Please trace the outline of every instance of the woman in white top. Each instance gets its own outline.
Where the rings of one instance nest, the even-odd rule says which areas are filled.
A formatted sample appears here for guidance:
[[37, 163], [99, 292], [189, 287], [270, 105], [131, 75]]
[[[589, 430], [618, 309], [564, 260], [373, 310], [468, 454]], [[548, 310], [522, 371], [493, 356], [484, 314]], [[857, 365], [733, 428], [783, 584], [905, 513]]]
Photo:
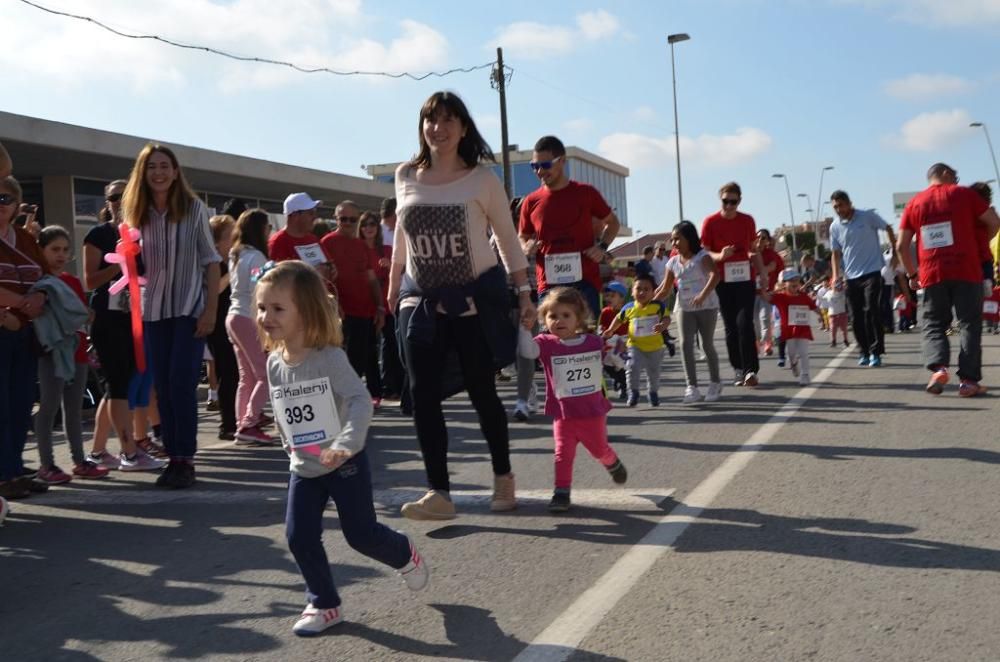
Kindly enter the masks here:
[[273, 439], [261, 429], [271, 422], [262, 412], [268, 399], [267, 380], [267, 356], [258, 337], [254, 296], [257, 276], [267, 261], [267, 243], [270, 232], [270, 219], [264, 209], [250, 209], [243, 212], [237, 221], [235, 241], [230, 254], [231, 301], [226, 323], [229, 338], [235, 351], [239, 372], [239, 380], [236, 397], [237, 442], [271, 444]]
[[720, 379], [718, 356], [714, 344], [714, 333], [717, 321], [719, 301], [715, 288], [720, 279], [713, 260], [701, 245], [696, 227], [691, 222], [683, 221], [672, 229], [671, 241], [676, 252], [667, 262], [664, 280], [655, 294], [656, 299], [664, 298], [676, 281], [677, 291], [676, 308], [682, 346], [682, 362], [685, 370], [687, 387], [682, 402], [689, 405], [703, 399], [698, 386], [694, 347], [696, 334], [700, 334], [702, 347], [709, 367], [710, 383], [704, 398], [705, 402], [713, 402], [719, 399], [722, 388]]
[[454, 351], [459, 357], [463, 383], [476, 410], [491, 456], [494, 476], [493, 511], [502, 511], [516, 508], [506, 415], [494, 385], [496, 326], [493, 322], [493, 277], [499, 276], [500, 316], [508, 314], [506, 277], [500, 270], [488, 237], [495, 235], [498, 252], [518, 291], [522, 324], [531, 325], [536, 315], [527, 279], [527, 263], [510, 219], [507, 197], [498, 178], [483, 162], [493, 161], [492, 151], [479, 133], [463, 101], [450, 92], [436, 92], [424, 104], [419, 115], [419, 153], [396, 171], [397, 220], [388, 294], [389, 308], [396, 311], [405, 364], [409, 375], [416, 430], [431, 490], [420, 500], [403, 505], [403, 516], [415, 519], [452, 519], [455, 515], [447, 468], [448, 437], [442, 410], [446, 357]]
[[215, 327], [220, 279], [219, 256], [215, 248], [206, 207], [189, 186], [173, 151], [162, 145], [148, 143], [139, 153], [124, 193], [122, 208], [125, 221], [141, 232], [142, 258], [147, 282], [143, 296], [143, 317], [147, 351], [157, 393], [163, 440], [171, 462], [155, 483], [160, 487], [185, 488], [194, 484], [194, 457], [197, 446], [197, 389], [206, 337]]

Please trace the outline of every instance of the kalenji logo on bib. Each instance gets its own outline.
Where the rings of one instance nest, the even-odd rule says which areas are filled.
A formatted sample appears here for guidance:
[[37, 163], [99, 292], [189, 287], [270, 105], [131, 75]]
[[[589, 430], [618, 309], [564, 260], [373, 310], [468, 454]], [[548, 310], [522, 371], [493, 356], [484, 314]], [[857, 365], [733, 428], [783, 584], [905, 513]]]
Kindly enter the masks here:
[[329, 388], [328, 383], [322, 382], [321, 383], [300, 385], [294, 384], [274, 389], [271, 397], [278, 398], [294, 398], [313, 395], [322, 395], [326, 393]]

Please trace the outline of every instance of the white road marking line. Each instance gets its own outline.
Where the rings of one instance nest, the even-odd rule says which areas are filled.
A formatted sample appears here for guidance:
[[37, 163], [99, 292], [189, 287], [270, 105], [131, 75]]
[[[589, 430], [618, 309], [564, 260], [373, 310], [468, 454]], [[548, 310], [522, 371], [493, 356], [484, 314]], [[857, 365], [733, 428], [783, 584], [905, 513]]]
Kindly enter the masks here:
[[[36, 502], [28, 501], [18, 502], [15, 507], [18, 514], [57, 514], [65, 517], [65, 512], [59, 510], [59, 506], [163, 506], [176, 503], [203, 504], [285, 503], [287, 487], [283, 484], [276, 484], [271, 489], [209, 490], [164, 491], [156, 489], [133, 488], [118, 490], [111, 488], [96, 490], [52, 490]], [[674, 489], [628, 487], [605, 489], [576, 489], [571, 493], [574, 505], [613, 508], [646, 508], [652, 510], [674, 493]], [[407, 489], [375, 490], [373, 497], [377, 507], [394, 509], [425, 494], [425, 490]], [[461, 510], [488, 510], [492, 492], [488, 490], [452, 491], [452, 499]], [[516, 493], [520, 505], [547, 504], [553, 492], [546, 490], [521, 490]], [[101, 517], [124, 519], [123, 515], [111, 512], [101, 514], [89, 512], [86, 517], [96, 519]], [[147, 520], [133, 514], [133, 519], [143, 522]], [[157, 514], [165, 514], [161, 507]]]
[[754, 457], [816, 392], [818, 385], [826, 381], [851, 353], [845, 349], [818, 374], [812, 385], [801, 388], [780, 410], [765, 423], [687, 496], [684, 504], [678, 506], [660, 520], [649, 533], [623, 555], [600, 579], [584, 592], [515, 658], [515, 662], [560, 661], [568, 659], [580, 644], [653, 565], [657, 560], [669, 550], [684, 532]]

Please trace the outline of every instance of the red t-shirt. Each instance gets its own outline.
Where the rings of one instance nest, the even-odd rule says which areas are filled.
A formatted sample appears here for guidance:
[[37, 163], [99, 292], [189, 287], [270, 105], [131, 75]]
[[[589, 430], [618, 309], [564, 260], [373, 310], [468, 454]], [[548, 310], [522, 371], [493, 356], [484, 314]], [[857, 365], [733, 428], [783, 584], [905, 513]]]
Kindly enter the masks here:
[[[814, 300], [805, 293], [794, 295], [783, 293], [776, 293], [771, 296], [772, 304], [778, 307], [781, 320], [781, 336], [783, 340], [802, 338], [812, 341], [811, 321], [808, 311], [817, 311], [817, 306]], [[808, 308], [803, 312], [802, 307]], [[792, 315], [796, 319], [791, 319]]]
[[749, 256], [756, 236], [756, 226], [752, 216], [738, 212], [733, 219], [724, 218], [719, 211], [704, 219], [701, 230], [701, 242], [704, 248], [714, 253], [721, 252], [723, 248], [731, 244], [736, 249], [731, 257], [718, 263], [721, 280], [725, 282], [732, 282], [727, 276], [736, 274], [737, 270], [742, 271], [740, 263], [746, 263], [746, 277], [738, 280], [753, 281], [753, 271]]
[[983, 320], [990, 322], [996, 322], [1000, 321], [1000, 287], [996, 287], [992, 291], [990, 296], [985, 298], [983, 302]]
[[773, 291], [775, 287], [780, 274], [785, 267], [785, 263], [779, 254], [771, 248], [767, 248], [762, 251], [760, 255], [763, 263], [766, 268], [769, 264], [774, 263], [775, 267], [768, 275], [768, 291]]
[[[613, 212], [597, 189], [589, 185], [570, 181], [566, 187], [553, 191], [544, 186], [526, 196], [522, 204], [519, 225], [519, 235], [536, 237], [539, 246], [536, 256], [536, 273], [539, 292], [544, 291], [550, 287], [546, 275], [546, 255], [580, 253], [596, 245], [593, 219], [605, 219]], [[601, 282], [599, 264], [580, 254], [580, 268], [583, 280], [600, 290]]]
[[373, 271], [377, 266], [377, 260], [373, 250], [369, 249], [362, 239], [342, 234], [339, 230], [325, 235], [320, 243], [324, 252], [334, 264], [337, 272], [334, 284], [339, 294], [339, 303], [345, 316], [371, 319], [375, 317], [376, 305], [372, 298], [368, 275], [369, 270]]
[[[603, 330], [609, 329], [614, 323], [616, 318], [620, 311], [613, 310], [610, 306], [606, 306], [601, 311], [599, 319], [599, 327]], [[616, 331], [615, 335], [620, 336], [628, 336], [628, 324], [624, 324]]]
[[901, 220], [900, 229], [912, 231], [917, 243], [919, 267], [918, 272], [921, 286], [926, 287], [948, 280], [955, 280], [979, 283], [983, 278], [981, 264], [984, 260], [981, 251], [981, 243], [976, 233], [977, 219], [987, 211], [989, 205], [972, 189], [955, 185], [936, 184], [929, 187], [914, 197], [905, 208]]
[[323, 255], [319, 241], [311, 232], [301, 237], [292, 237], [284, 228], [270, 236], [268, 243], [268, 253], [269, 259], [274, 261], [295, 260], [302, 260], [315, 266], [319, 263], [329, 261], [329, 256]]
[[[80, 280], [71, 274], [64, 272], [57, 276], [72, 289], [77, 295], [85, 306], [87, 305], [87, 300]], [[88, 362], [86, 347], [86, 334], [82, 331], [78, 331], [79, 341], [77, 349], [74, 355], [74, 360], [76, 364], [84, 364]]]

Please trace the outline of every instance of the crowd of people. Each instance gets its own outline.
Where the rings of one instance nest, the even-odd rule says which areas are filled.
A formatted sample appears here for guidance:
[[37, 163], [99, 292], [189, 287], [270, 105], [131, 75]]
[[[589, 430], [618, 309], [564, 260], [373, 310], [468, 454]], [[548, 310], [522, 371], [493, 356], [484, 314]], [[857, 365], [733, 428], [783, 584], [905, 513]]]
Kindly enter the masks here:
[[[347, 199], [336, 204], [333, 229], [317, 216], [321, 203], [303, 191], [284, 200], [285, 226], [274, 232], [267, 212], [233, 199], [214, 217], [189, 185], [173, 150], [151, 142], [139, 153], [129, 177], [107, 184], [102, 220], [83, 240], [82, 282], [65, 271], [73, 249], [70, 235], [58, 224], [42, 229], [15, 223], [23, 193], [5, 151], [0, 157], [0, 505], [73, 479], [106, 479], [111, 471], [157, 471], [156, 486], [182, 490], [196, 484], [198, 389], [205, 357], [214, 362], [220, 439], [244, 446], [282, 446], [291, 459], [286, 537], [307, 585], [308, 605], [293, 630], [313, 635], [343, 620], [341, 605], [320, 540], [323, 509], [335, 500], [344, 534], [353, 548], [396, 569], [411, 590], [426, 586], [430, 572], [411, 538], [376, 522], [365, 442], [374, 411], [398, 399], [401, 412], [412, 419], [429, 486], [425, 495], [401, 506], [406, 519], [445, 520], [457, 517], [448, 470], [449, 437], [442, 401], [466, 390], [488, 446], [493, 480], [490, 509], [501, 513], [518, 507], [506, 409], [496, 390], [496, 371], [514, 364], [519, 375], [512, 419], [526, 421], [537, 412], [535, 370], [544, 375], [544, 414], [553, 419], [554, 469], [553, 513], [569, 510], [576, 445], [581, 443], [619, 485], [629, 477], [623, 460], [608, 442], [609, 386], [631, 408], [644, 396], [656, 408], [664, 352], [673, 353], [672, 320], [676, 317], [685, 381], [682, 403], [718, 402], [724, 389], [714, 330], [721, 316], [734, 386], [750, 389], [760, 384], [760, 358], [775, 351], [802, 385], [809, 384], [813, 317], [836, 348], [852, 327], [859, 365], [878, 368], [885, 354], [886, 311], [898, 310], [901, 331], [913, 327], [919, 290], [928, 392], [939, 395], [950, 379], [949, 331], [957, 318], [959, 396], [982, 394], [980, 341], [984, 319], [996, 329], [998, 316], [990, 242], [1000, 225], [986, 186], [961, 187], [955, 169], [936, 163], [928, 173], [929, 187], [906, 206], [897, 236], [875, 212], [854, 207], [846, 191], [834, 191], [829, 267], [808, 256], [790, 268], [752, 216], [741, 211], [742, 189], [735, 181], [719, 187], [720, 208], [701, 223], [678, 222], [666, 243], [648, 248], [629, 283], [602, 280], [601, 269], [621, 224], [597, 188], [569, 179], [564, 143], [552, 135], [536, 141], [531, 162], [541, 187], [512, 203], [488, 165], [494, 157], [460, 97], [439, 91], [420, 108], [417, 154], [396, 170], [395, 193], [375, 212]], [[92, 356], [98, 360], [103, 388], [90, 451], [85, 450], [79, 412]], [[59, 406], [74, 468], [67, 473], [55, 464], [51, 432]], [[36, 399], [41, 403], [32, 423], [40, 467], [28, 469], [23, 455]], [[705, 360], [709, 383], [699, 383], [699, 360]], [[107, 450], [112, 429], [118, 438], [119, 454]]]

